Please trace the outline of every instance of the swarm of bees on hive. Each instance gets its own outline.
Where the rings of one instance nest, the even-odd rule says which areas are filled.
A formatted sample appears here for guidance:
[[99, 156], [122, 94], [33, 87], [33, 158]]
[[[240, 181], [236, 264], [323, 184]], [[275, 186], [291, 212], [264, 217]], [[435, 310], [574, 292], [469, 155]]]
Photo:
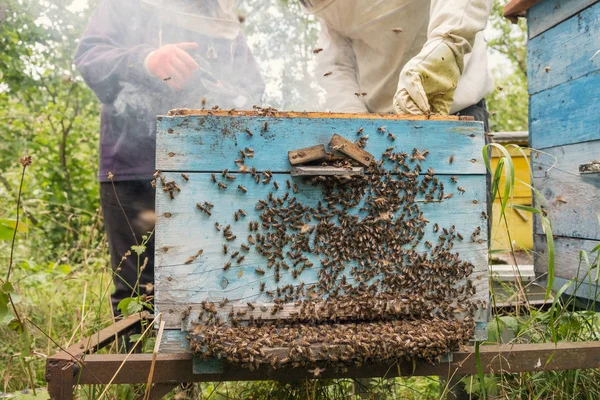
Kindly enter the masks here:
[[[272, 185], [274, 190], [254, 205], [261, 219], [247, 222], [251, 235], [238, 239], [229, 225], [223, 226], [217, 221], [214, 226], [224, 237], [223, 252], [227, 257], [224, 270], [241, 261], [248, 252], [257, 252], [265, 260], [255, 271], [257, 275], [272, 274], [275, 285], [260, 284], [260, 291], [271, 300], [266, 304], [246, 304], [224, 310], [229, 301], [225, 299], [219, 303], [203, 302], [199, 318], [188, 336], [192, 351], [202, 359], [219, 358], [254, 370], [264, 364], [275, 368], [282, 367], [319, 366], [343, 369], [348, 366], [402, 358], [418, 358], [433, 362], [472, 338], [474, 332], [475, 288], [469, 279], [474, 267], [470, 262], [464, 261], [453, 247], [456, 242], [482, 242], [480, 229], [465, 237], [453, 226], [441, 227], [427, 219], [419, 208], [421, 202], [444, 202], [451, 194], [431, 168], [423, 170], [428, 154], [426, 150], [413, 149], [411, 153], [395, 152], [391, 146], [359, 176], [318, 176], [303, 178], [305, 183], [320, 187], [323, 199], [315, 206], [304, 204], [295, 196], [301, 189], [289, 179], [278, 183], [273, 173], [246, 167], [243, 161], [254, 156], [254, 149], [240, 149], [240, 157], [235, 161], [241, 173], [252, 174], [257, 184]], [[357, 165], [354, 160], [336, 155], [321, 164], [349, 168]], [[225, 191], [232, 175], [226, 170], [219, 177], [213, 173], [210, 180]], [[318, 269], [318, 282], [304, 283], [301, 278], [306, 269]], [[178, 189], [163, 180], [163, 189], [170, 195]], [[434, 232], [437, 242], [425, 241], [426, 230]], [[230, 185], [229, 190], [251, 191], [251, 187]], [[354, 143], [363, 148], [368, 144], [368, 138], [364, 136]], [[292, 281], [281, 282], [282, 273], [291, 273]], [[211, 205], [197, 204], [200, 210], [210, 213]], [[247, 213], [241, 209], [237, 213], [236, 221]], [[456, 185], [458, 181], [454, 176], [450, 184]]]

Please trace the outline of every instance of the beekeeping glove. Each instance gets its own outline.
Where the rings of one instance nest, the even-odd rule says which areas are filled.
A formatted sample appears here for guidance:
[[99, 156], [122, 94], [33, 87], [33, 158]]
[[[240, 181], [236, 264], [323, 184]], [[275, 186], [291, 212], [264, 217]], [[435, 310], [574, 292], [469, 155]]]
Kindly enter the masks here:
[[428, 30], [428, 40], [418, 55], [408, 62], [403, 68], [400, 74], [397, 91], [393, 101], [396, 112], [403, 114], [417, 114], [434, 113], [447, 115], [453, 102], [454, 94], [459, 79], [464, 69], [464, 56], [472, 51], [476, 34], [485, 28], [491, 8], [491, 0], [432, 0], [430, 7], [430, 20]]

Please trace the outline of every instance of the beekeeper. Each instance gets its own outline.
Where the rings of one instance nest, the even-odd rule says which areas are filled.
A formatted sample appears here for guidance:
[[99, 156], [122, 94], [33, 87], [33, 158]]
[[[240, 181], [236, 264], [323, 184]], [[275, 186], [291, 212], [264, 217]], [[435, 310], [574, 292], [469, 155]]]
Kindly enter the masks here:
[[[114, 312], [120, 315], [119, 304], [125, 298], [142, 296], [150, 301], [153, 294], [154, 266], [154, 239], [149, 233], [153, 228], [155, 190], [150, 186], [155, 168], [156, 117], [174, 108], [199, 108], [217, 105], [223, 108], [247, 108], [260, 103], [264, 90], [264, 84], [257, 65], [241, 32], [239, 19], [233, 10], [233, 0], [137, 0], [133, 1], [101, 0], [89, 22], [75, 54], [75, 62], [83, 78], [101, 102], [99, 178], [101, 203], [114, 273], [115, 292], [111, 296]], [[136, 254], [129, 255], [133, 245], [143, 244], [147, 247], [139, 263]]]
[[301, 0], [308, 12], [315, 15], [321, 22], [321, 34], [316, 52], [320, 82], [327, 92], [327, 107], [333, 112], [366, 112], [412, 114], [453, 114], [477, 105], [484, 107], [483, 98], [493, 89], [493, 82], [487, 65], [486, 48], [482, 31], [486, 25], [491, 8], [491, 0]]

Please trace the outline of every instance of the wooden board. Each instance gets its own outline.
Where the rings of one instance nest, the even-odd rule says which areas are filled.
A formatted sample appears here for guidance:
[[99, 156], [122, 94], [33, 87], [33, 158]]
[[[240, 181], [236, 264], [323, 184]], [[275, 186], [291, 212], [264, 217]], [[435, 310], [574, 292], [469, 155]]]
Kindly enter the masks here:
[[[600, 288], [595, 281], [597, 269], [588, 270], [587, 264], [580, 260], [580, 253], [582, 250], [588, 253], [591, 264], [593, 263], [597, 253], [593, 255], [589, 253], [595, 247], [600, 244], [600, 241], [556, 237], [554, 240], [555, 252], [555, 275], [554, 290], [559, 291], [568, 281], [575, 280], [583, 283], [583, 285], [575, 284], [571, 284], [565, 294], [571, 294], [576, 293], [576, 295], [585, 298], [592, 299], [597, 298], [600, 292]], [[544, 235], [534, 235], [535, 249], [535, 272], [537, 277], [542, 281], [546, 281], [548, 269], [547, 268], [547, 259], [548, 255], [546, 243], [546, 239]]]
[[[222, 244], [228, 244], [231, 253], [240, 250], [240, 243], [246, 243], [249, 234], [248, 221], [258, 220], [259, 212], [253, 208], [258, 199], [264, 199], [273, 189], [272, 185], [255, 184], [249, 174], [238, 174], [234, 184], [225, 191], [218, 188], [207, 173], [190, 173], [187, 183], [177, 174], [165, 174], [168, 180], [174, 179], [182, 189], [173, 201], [166, 193], [158, 193], [156, 204], [157, 216], [156, 226], [155, 299], [156, 304], [198, 305], [203, 299], [218, 302], [225, 297], [234, 302], [244, 304], [249, 301], [259, 303], [267, 301], [266, 295], [260, 295], [258, 288], [261, 282], [266, 282], [268, 291], [274, 283], [272, 272], [259, 277], [255, 272], [256, 267], [264, 268], [265, 259], [254, 251], [245, 254], [245, 259], [239, 265], [234, 262], [228, 271], [223, 271], [223, 265], [231, 260], [230, 255], [222, 255]], [[442, 227], [456, 226], [466, 239], [454, 245], [454, 250], [459, 251], [462, 258], [482, 267], [487, 265], [487, 255], [485, 245], [468, 241], [470, 234], [478, 227], [485, 231], [486, 221], [480, 217], [485, 205], [485, 181], [482, 176], [461, 176], [457, 184], [450, 183], [450, 176], [439, 177], [448, 189], [459, 185], [465, 189], [465, 194], [456, 193], [452, 198], [439, 202], [420, 204], [420, 209], [430, 221], [435, 221]], [[305, 205], [315, 206], [322, 196], [320, 188], [302, 183], [301, 179], [293, 179], [299, 188], [296, 198]], [[227, 243], [213, 225], [216, 221], [222, 226], [230, 225], [238, 239]], [[316, 281], [319, 262], [315, 256], [307, 255], [315, 267], [304, 272], [301, 279], [307, 283]], [[215, 204], [210, 217], [196, 209], [196, 202], [210, 201]], [[181, 319], [179, 314], [165, 317], [168, 329], [181, 327]], [[294, 283], [290, 271], [282, 272], [282, 284]], [[282, 174], [275, 177], [281, 188], [285, 187], [285, 179], [292, 180], [291, 176]], [[248, 215], [235, 222], [233, 214], [242, 207]], [[183, 264], [200, 249], [204, 250], [203, 254], [189, 265]], [[428, 228], [424, 240], [435, 242], [433, 231]], [[242, 184], [249, 189], [245, 194], [235, 189], [236, 184]], [[487, 298], [487, 292], [481, 296]]]
[[[482, 124], [477, 122], [406, 120], [392, 119], [384, 121], [372, 118], [329, 119], [325, 118], [253, 117], [239, 116], [231, 123], [231, 117], [217, 116], [176, 116], [172, 117], [160, 117], [157, 130], [156, 168], [166, 171], [198, 172], [203, 171], [220, 171], [226, 168], [233, 170], [238, 169], [233, 160], [240, 158], [239, 151], [247, 147], [255, 149], [256, 157], [246, 160], [246, 164], [260, 170], [270, 170], [280, 172], [289, 172], [291, 167], [287, 155], [289, 150], [320, 144], [327, 144], [333, 134], [337, 133], [351, 141], [358, 140], [357, 130], [362, 126], [364, 135], [369, 135], [368, 151], [379, 157], [389, 146], [410, 153], [415, 148], [422, 150], [435, 148], [436, 155], [427, 161], [437, 174], [485, 174], [485, 167], [481, 152], [484, 142]], [[395, 142], [377, 130], [382, 126], [387, 126], [387, 131], [396, 135]], [[266, 121], [268, 125], [268, 131], [262, 132]], [[252, 138], [246, 132], [246, 128], [253, 132]], [[450, 156], [454, 156], [453, 163], [449, 162]]]
[[[596, 51], [600, 50], [600, 2], [584, 10], [575, 18], [571, 18], [567, 20], [528, 42], [527, 56], [529, 93], [533, 95], [539, 92], [579, 78], [600, 69], [600, 56], [593, 57]], [[533, 8], [530, 12], [531, 15], [535, 11], [543, 17], [551, 9], [545, 2]], [[551, 3], [564, 3], [560, 11], [573, 6], [579, 1], [569, 0], [560, 0]], [[529, 19], [530, 30], [535, 24], [535, 20]], [[551, 15], [558, 15], [556, 11]]]
[[532, 5], [527, 15], [528, 21], [528, 30], [529, 38], [531, 39], [545, 32], [551, 28], [564, 22], [568, 19], [590, 6], [598, 2], [598, 0], [545, 0]]
[[557, 146], [596, 140], [600, 140], [600, 112], [598, 112], [600, 101], [600, 71], [596, 71], [580, 78], [541, 92], [530, 97], [530, 127], [531, 147], [539, 149], [545, 149]]
[[[305, 205], [316, 206], [323, 196], [321, 189], [304, 182], [302, 177], [291, 177], [287, 154], [289, 150], [320, 144], [327, 144], [334, 132], [352, 141], [358, 138], [357, 131], [363, 127], [362, 134], [370, 136], [366, 149], [378, 159], [387, 148], [411, 154], [416, 147], [422, 152], [429, 150], [427, 159], [420, 162], [424, 174], [428, 167], [433, 167], [436, 176], [453, 197], [429, 202], [417, 197], [419, 208], [430, 222], [424, 240], [435, 241], [431, 227], [435, 221], [442, 227], [455, 226], [465, 239], [454, 243], [453, 251], [460, 252], [460, 258], [474, 263], [475, 271], [471, 277], [477, 293], [473, 298], [487, 305], [489, 294], [487, 275], [486, 229], [487, 221], [480, 215], [486, 208], [485, 172], [481, 152], [484, 142], [482, 125], [478, 123], [444, 119], [437, 120], [359, 117], [324, 118], [323, 114], [261, 116], [244, 113], [211, 115], [205, 111], [204, 115], [178, 115], [159, 117], [157, 133], [157, 166], [166, 180], [176, 182], [181, 191], [175, 192], [173, 199], [158, 187], [156, 202], [157, 217], [156, 226], [155, 299], [156, 309], [164, 314], [167, 329], [187, 330], [189, 322], [196, 319], [202, 300], [217, 302], [226, 297], [230, 301], [226, 307], [247, 307], [246, 302], [252, 302], [261, 313], [260, 305], [268, 306], [270, 299], [259, 291], [261, 281], [267, 291], [286, 284], [298, 285], [291, 272], [282, 270], [280, 283], [275, 282], [272, 271], [264, 267], [267, 262], [252, 246], [249, 252], [239, 250], [249, 235], [248, 221], [259, 221], [255, 204], [272, 192], [274, 196], [282, 196], [286, 190], [286, 180], [297, 187], [297, 192], [292, 195]], [[262, 171], [270, 170], [274, 178], [268, 185], [256, 184], [251, 175], [239, 173], [234, 161], [246, 147], [251, 147], [255, 157], [244, 158], [245, 166]], [[314, 266], [305, 270], [299, 279], [307, 284], [316, 281], [321, 261], [312, 254], [305, 254]], [[477, 316], [477, 338], [484, 338], [487, 314], [483, 306]], [[222, 227], [229, 224], [236, 240], [227, 242], [215, 227], [215, 221]], [[196, 204], [207, 201], [215, 204], [208, 215], [197, 208]], [[482, 231], [477, 242], [470, 242], [471, 233], [478, 228]], [[230, 254], [238, 250], [245, 258], [239, 262], [231, 259]], [[227, 185], [226, 189], [218, 187], [211, 179], [212, 174]], [[219, 172], [226, 168], [235, 180], [226, 180]], [[235, 222], [234, 213], [242, 208], [246, 213]], [[202, 255], [185, 263], [202, 248]], [[222, 253], [223, 243], [228, 245], [228, 255]], [[256, 274], [256, 268], [265, 269], [265, 275]], [[396, 135], [395, 142], [387, 136], [388, 131]], [[231, 267], [225, 272], [222, 266], [231, 261]], [[381, 132], [382, 119], [385, 119], [385, 134]], [[237, 185], [244, 185], [246, 193], [237, 189]], [[183, 178], [180, 173], [185, 171], [189, 180]], [[415, 166], [416, 161], [409, 161], [409, 165]]]
[[[316, 118], [337, 119], [387, 120], [404, 121], [475, 121], [472, 116], [431, 115], [382, 114], [372, 113], [345, 113], [294, 111], [279, 111], [267, 108], [254, 110], [238, 110], [234, 109], [228, 110], [187, 109], [183, 108], [170, 110], [166, 116], [224, 116], [226, 117], [237, 116], [259, 117], [266, 116], [274, 118], [307, 118], [312, 119]], [[159, 116], [160, 121], [164, 116]]]
[[[577, 238], [600, 240], [600, 174], [580, 174], [578, 165], [595, 159], [600, 158], [600, 139], [596, 141], [544, 149], [544, 154], [532, 158], [534, 181], [534, 185], [542, 195], [543, 199], [533, 199], [544, 207], [552, 224], [554, 235]], [[536, 218], [535, 233], [540, 234], [544, 233], [538, 218]]]
[[538, 3], [544, 0], [511, 0], [504, 8], [504, 16], [510, 19], [515, 23], [518, 17], [524, 17], [528, 9], [537, 3]]

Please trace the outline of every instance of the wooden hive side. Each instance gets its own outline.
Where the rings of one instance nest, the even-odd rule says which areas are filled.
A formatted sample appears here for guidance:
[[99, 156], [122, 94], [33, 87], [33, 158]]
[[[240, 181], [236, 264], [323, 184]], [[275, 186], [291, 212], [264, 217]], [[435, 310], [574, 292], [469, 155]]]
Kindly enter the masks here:
[[[256, 309], [245, 312], [269, 318], [271, 305], [259, 288], [261, 283], [273, 291], [272, 273], [264, 267], [265, 260], [252, 251], [245, 253], [241, 263], [222, 254], [223, 243], [238, 251], [240, 240], [249, 236], [248, 221], [259, 220], [255, 204], [271, 192], [283, 194], [288, 180], [299, 187], [294, 195], [301, 202], [315, 206], [322, 195], [319, 189], [290, 176], [290, 166], [286, 157], [289, 150], [319, 144], [327, 144], [334, 133], [355, 141], [359, 127], [370, 137], [367, 150], [377, 157], [389, 147], [410, 153], [415, 148], [430, 151], [424, 170], [431, 166], [453, 196], [444, 200], [419, 204], [428, 219], [448, 228], [452, 225], [465, 236], [465, 241], [455, 245], [462, 257], [475, 265], [471, 279], [476, 287], [475, 299], [482, 302], [481, 312], [477, 316], [477, 339], [486, 337], [486, 308], [489, 294], [487, 277], [486, 222], [481, 215], [486, 209], [485, 167], [482, 159], [483, 129], [480, 123], [461, 121], [454, 117], [449, 120], [404, 119], [387, 117], [383, 120], [369, 115], [347, 118], [329, 118], [322, 114], [294, 116], [227, 115], [176, 115], [159, 117], [157, 139], [157, 166], [166, 180], [174, 180], [181, 190], [171, 199], [167, 192], [157, 190], [157, 199], [155, 304], [171, 331], [165, 335], [165, 348], [179, 348], [184, 344], [181, 337], [202, 310], [202, 300], [217, 303], [226, 297], [230, 302], [220, 311], [226, 315], [230, 308], [245, 309], [250, 301]], [[271, 170], [280, 188], [254, 183], [250, 175], [239, 173], [234, 160], [239, 158], [239, 149], [254, 149], [255, 156], [245, 160], [247, 167], [254, 166], [258, 171]], [[216, 221], [223, 227], [230, 225], [238, 239], [228, 243], [214, 225]], [[312, 259], [314, 267], [302, 275], [303, 280], [317, 279], [318, 259]], [[196, 203], [206, 201], [215, 204], [210, 216], [196, 208]], [[470, 233], [479, 227], [483, 234], [474, 242], [469, 241]], [[212, 183], [212, 174], [229, 186], [225, 190]], [[282, 274], [282, 284], [295, 282], [289, 271]], [[226, 167], [236, 179], [228, 181], [220, 175]], [[385, 124], [387, 132], [393, 132], [396, 139], [392, 140], [379, 129]], [[247, 215], [236, 221], [234, 215], [241, 207]], [[429, 228], [425, 240], [436, 240]], [[264, 268], [266, 275], [258, 275], [255, 268]], [[226, 272], [222, 269], [226, 262], [233, 262]], [[237, 189], [237, 184], [247, 188], [247, 193]], [[201, 248], [203, 254], [189, 261]], [[286, 318], [285, 310], [277, 318]], [[293, 306], [287, 305], [288, 311], [293, 312]], [[190, 180], [182, 178], [182, 171]], [[456, 190], [459, 185], [464, 193]]]

